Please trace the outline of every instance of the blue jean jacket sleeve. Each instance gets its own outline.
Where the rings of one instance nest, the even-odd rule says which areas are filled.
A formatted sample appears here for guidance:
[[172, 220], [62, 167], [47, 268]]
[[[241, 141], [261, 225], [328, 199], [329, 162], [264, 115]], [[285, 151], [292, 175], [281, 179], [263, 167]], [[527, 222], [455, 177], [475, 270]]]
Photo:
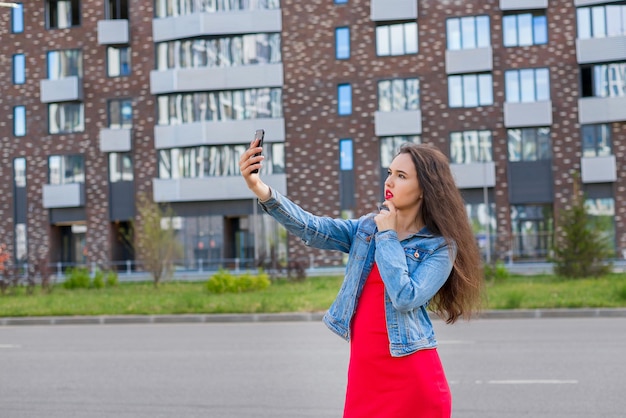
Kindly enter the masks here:
[[302, 239], [307, 246], [323, 249], [336, 250], [348, 253], [357, 227], [357, 222], [353, 220], [334, 219], [329, 217], [322, 217], [314, 215], [306, 211], [272, 188], [270, 199], [260, 203], [263, 210], [286, 228], [289, 232]]
[[376, 246], [375, 259], [377, 264], [388, 295], [394, 308], [402, 312], [406, 312], [427, 304], [443, 285], [449, 276], [452, 269], [453, 261], [456, 254], [455, 247], [451, 258], [449, 246], [445, 243], [434, 250], [417, 265], [413, 272], [409, 271], [405, 251], [398, 239], [396, 232], [391, 230], [387, 230], [376, 233]]

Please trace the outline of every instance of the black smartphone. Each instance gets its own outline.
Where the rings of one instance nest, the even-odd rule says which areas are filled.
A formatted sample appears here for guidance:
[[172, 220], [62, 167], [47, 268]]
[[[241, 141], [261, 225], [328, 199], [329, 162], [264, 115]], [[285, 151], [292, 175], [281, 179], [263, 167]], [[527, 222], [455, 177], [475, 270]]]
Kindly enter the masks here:
[[[264, 131], [263, 129], [259, 129], [255, 131], [255, 135], [254, 138], [256, 143], [256, 140], [259, 140], [256, 146], [260, 146], [261, 148], [263, 145], [264, 135]], [[256, 169], [251, 172], [253, 173], [258, 173], [259, 171], [260, 170]], [[255, 157], [261, 155], [261, 153], [258, 153], [254, 155]]]

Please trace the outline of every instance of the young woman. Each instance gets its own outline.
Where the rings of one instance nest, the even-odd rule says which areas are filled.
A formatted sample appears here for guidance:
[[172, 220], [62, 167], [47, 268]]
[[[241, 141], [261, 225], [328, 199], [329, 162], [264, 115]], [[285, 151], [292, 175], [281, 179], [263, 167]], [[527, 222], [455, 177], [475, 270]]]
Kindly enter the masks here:
[[324, 317], [324, 321], [331, 330], [350, 342], [350, 356], [344, 418], [449, 418], [451, 414], [451, 394], [436, 348], [437, 344], [428, 312], [432, 310], [448, 323], [453, 323], [460, 317], [468, 318], [480, 308], [483, 277], [479, 252], [465, 210], [464, 203], [453, 179], [447, 158], [433, 146], [410, 144], [403, 146], [390, 165], [384, 186], [385, 200], [379, 212], [365, 215], [358, 219], [348, 220], [316, 216], [304, 210], [276, 191], [268, 187], [253, 170], [260, 168], [263, 160], [258, 142], [254, 140], [250, 148], [241, 156], [240, 169], [248, 187], [258, 197], [263, 210], [312, 247], [342, 251], [349, 254], [345, 277], [336, 299]]

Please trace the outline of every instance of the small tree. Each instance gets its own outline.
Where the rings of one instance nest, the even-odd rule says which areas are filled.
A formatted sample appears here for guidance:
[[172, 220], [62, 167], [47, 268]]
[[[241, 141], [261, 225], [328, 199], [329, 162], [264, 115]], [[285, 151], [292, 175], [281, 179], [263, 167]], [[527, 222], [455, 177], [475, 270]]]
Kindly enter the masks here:
[[176, 237], [175, 229], [172, 224], [172, 220], [175, 214], [170, 207], [161, 207], [145, 195], [138, 195], [137, 206], [139, 221], [134, 231], [139, 258], [142, 262], [145, 270], [152, 275], [155, 288], [165, 279], [171, 278], [174, 268], [174, 261], [182, 254], [182, 248]]
[[608, 273], [611, 269], [611, 263], [606, 260], [611, 257], [612, 251], [602, 231], [595, 228], [586, 210], [584, 195], [579, 191], [578, 178], [574, 180], [574, 192], [571, 207], [562, 211], [560, 219], [560, 228], [557, 228], [551, 261], [554, 262], [554, 272], [558, 275], [571, 278], [596, 277]]

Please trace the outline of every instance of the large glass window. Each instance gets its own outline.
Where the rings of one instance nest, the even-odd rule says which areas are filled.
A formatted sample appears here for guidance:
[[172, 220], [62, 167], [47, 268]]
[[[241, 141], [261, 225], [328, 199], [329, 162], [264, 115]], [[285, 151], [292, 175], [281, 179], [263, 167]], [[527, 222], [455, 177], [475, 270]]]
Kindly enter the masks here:
[[233, 91], [185, 93], [158, 96], [158, 103], [159, 125], [171, 125], [203, 121], [215, 121], [272, 118], [282, 118], [282, 88], [262, 88]]
[[66, 103], [50, 103], [48, 107], [49, 134], [67, 133], [80, 132], [84, 131], [84, 107], [82, 103], [68, 102]]
[[14, 127], [13, 132], [14, 130], [14, 136], [26, 136], [26, 110], [25, 106], [15, 106], [13, 110]]
[[48, 29], [61, 29], [80, 25], [80, 0], [46, 0], [46, 23]]
[[505, 72], [506, 101], [510, 103], [528, 102], [545, 101], [550, 99], [550, 93], [549, 70], [545, 68], [537, 69], [510, 70]]
[[11, 33], [22, 33], [24, 30], [24, 18], [23, 3], [16, 3], [16, 6], [12, 9], [11, 18]]
[[26, 159], [23, 157], [18, 157], [13, 160], [14, 174], [14, 183], [15, 187], [26, 187]]
[[492, 162], [492, 135], [491, 131], [485, 130], [471, 130], [473, 131], [452, 132], [450, 135], [450, 162], [456, 164], [467, 164], [481, 162]]
[[621, 4], [598, 5], [589, 7], [581, 7], [577, 9], [577, 19], [578, 39], [600, 38], [626, 35], [626, 4], [620, 2]]
[[403, 79], [383, 80], [378, 82], [378, 110], [382, 112], [408, 110], [419, 110], [420, 106], [420, 101], [419, 97], [420, 93], [419, 84], [419, 80], [415, 78]]
[[381, 25], [376, 27], [376, 51], [378, 56], [390, 56], [412, 54], [418, 53], [418, 31], [416, 22], [407, 22], [388, 25]]
[[472, 49], [486, 47], [490, 46], [490, 28], [488, 16], [468, 16], [460, 18], [450, 18], [446, 20], [447, 36], [447, 49], [451, 50]]
[[108, 127], [113, 129], [126, 128], [131, 128], [133, 124], [132, 121], [132, 99], [113, 99], [108, 102]]
[[13, 57], [13, 84], [24, 84], [26, 79], [25, 58], [25, 54], [14, 54]]
[[582, 133], [582, 140], [583, 156], [586, 157], [607, 156], [612, 155], [611, 128], [610, 124], [596, 124], [594, 125], [584, 125], [581, 127]]
[[340, 171], [348, 171], [353, 170], [353, 139], [343, 139], [339, 141], [340, 161]]
[[109, 181], [112, 183], [124, 181], [133, 181], [134, 177], [133, 170], [132, 157], [131, 153], [127, 152], [121, 153], [113, 152], [108, 154], [109, 164]]
[[335, 41], [336, 59], [346, 59], [350, 58], [350, 28], [346, 27], [335, 28]]
[[599, 231], [604, 238], [609, 247], [614, 250], [616, 241], [615, 230], [615, 200], [611, 197], [606, 198], [601, 198], [585, 199], [585, 207], [591, 225], [594, 230]]
[[48, 79], [54, 80], [72, 76], [83, 77], [83, 71], [82, 52], [76, 48], [71, 50], [50, 51], [47, 55], [48, 71]]
[[547, 43], [547, 19], [544, 11], [540, 11], [542, 12], [511, 14], [503, 16], [503, 43], [505, 47], [510, 47], [536, 45]]
[[420, 136], [414, 135], [408, 136], [398, 136], [380, 137], [380, 149], [381, 167], [385, 176], [392, 161], [399, 151], [401, 146], [406, 143], [414, 143], [418, 144], [421, 143]]
[[548, 255], [548, 251], [552, 248], [552, 237], [554, 232], [553, 219], [553, 210], [551, 205], [512, 205], [511, 210], [512, 234], [513, 232], [512, 247], [513, 257], [517, 259], [544, 259]]
[[458, 107], [473, 107], [489, 105], [493, 105], [493, 99], [492, 74], [465, 74], [463, 75], [454, 75], [448, 77], [449, 106], [453, 108]]
[[131, 47], [107, 47], [107, 75], [110, 77], [114, 77], [127, 76], [131, 74]]
[[82, 155], [53, 155], [48, 157], [49, 179], [49, 184], [54, 185], [58, 185], [76, 183], [84, 183], [85, 176], [84, 165], [84, 160]]
[[180, 16], [194, 13], [207, 12], [211, 13], [218, 12], [224, 12], [242, 10], [277, 9], [280, 8], [280, 0], [247, 0], [243, 1], [223, 0], [156, 0], [155, 9], [157, 17]]
[[513, 162], [522, 161], [534, 161], [550, 159], [552, 155], [551, 148], [550, 128], [545, 127], [539, 128], [508, 129], [507, 134], [509, 161]]
[[340, 84], [337, 89], [338, 103], [338, 115], [350, 115], [352, 112], [352, 91], [351, 84]]
[[585, 66], [581, 67], [581, 93], [583, 97], [622, 97], [626, 96], [626, 62], [613, 63]]
[[106, 10], [106, 19], [129, 19], [128, 10], [128, 0], [108, 0], [106, 4], [107, 5]]

